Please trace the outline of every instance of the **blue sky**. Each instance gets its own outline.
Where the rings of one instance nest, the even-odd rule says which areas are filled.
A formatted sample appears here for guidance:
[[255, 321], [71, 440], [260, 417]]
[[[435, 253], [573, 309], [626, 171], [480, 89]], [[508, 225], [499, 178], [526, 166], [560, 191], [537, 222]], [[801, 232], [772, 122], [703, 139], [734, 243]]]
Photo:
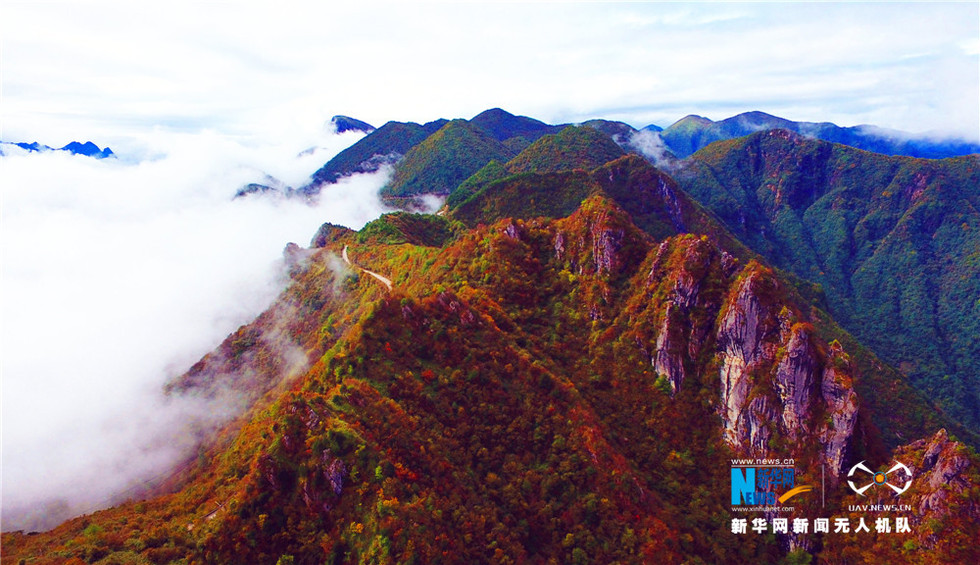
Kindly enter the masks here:
[[664, 126], [692, 112], [718, 120], [742, 111], [761, 110], [792, 119], [854, 125], [865, 123], [916, 132], [935, 131], [980, 138], [980, 8], [978, 3], [537, 3], [531, 4], [363, 3], [348, 7], [308, 2], [257, 3], [6, 2], [3, 7], [3, 140], [38, 140], [57, 145], [81, 137], [135, 151], [148, 130], [158, 128], [194, 133], [205, 129], [241, 138], [309, 139], [331, 114], [347, 114], [379, 125], [388, 120], [418, 121], [470, 116], [493, 106], [555, 122], [605, 117], [641, 126], [653, 122]]

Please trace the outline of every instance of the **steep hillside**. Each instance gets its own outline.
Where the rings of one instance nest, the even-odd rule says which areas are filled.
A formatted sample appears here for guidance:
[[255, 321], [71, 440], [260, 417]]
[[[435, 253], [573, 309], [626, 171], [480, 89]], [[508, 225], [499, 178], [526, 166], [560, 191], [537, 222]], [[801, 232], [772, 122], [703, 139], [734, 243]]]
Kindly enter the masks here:
[[[808, 517], [845, 513], [844, 476], [861, 459], [887, 461], [897, 437], [934, 439], [902, 447], [895, 453], [950, 487], [939, 492], [930, 478], [912, 494], [928, 508], [912, 533], [865, 540], [870, 551], [879, 540], [894, 555], [945, 562], [972, 558], [975, 547], [934, 537], [933, 518], [968, 541], [980, 535], [971, 509], [980, 504], [975, 477], [980, 458], [942, 433], [935, 413], [892, 372], [860, 358], [866, 355], [776, 271], [732, 249], [716, 233], [680, 233], [714, 221], [639, 158], [625, 157], [590, 171], [524, 173], [490, 186], [466, 200], [486, 215], [467, 228], [439, 218], [388, 215], [357, 233], [327, 224], [316, 236], [314, 249], [287, 248], [293, 281], [269, 312], [240, 330], [174, 385], [171, 394], [245, 393], [255, 401], [240, 420], [209, 441], [174, 480], [174, 492], [79, 518], [42, 535], [5, 534], [3, 563], [130, 562], [321, 563], [588, 563], [777, 562], [793, 549], [792, 559], [851, 551], [829, 535], [734, 535], [731, 506], [731, 462], [734, 457], [792, 460], [801, 480], [826, 479], [824, 497], [800, 495], [795, 510]], [[540, 188], [553, 200], [546, 218], [528, 210], [510, 218], [509, 182]], [[361, 269], [384, 274], [394, 282], [390, 290]], [[646, 214], [646, 229], [633, 220]]]
[[920, 389], [939, 401], [953, 417], [980, 431], [980, 324], [980, 158], [973, 156], [936, 160], [881, 156], [840, 145], [805, 139], [786, 131], [773, 131], [715, 144], [692, 156], [675, 175], [683, 189], [719, 216], [736, 237], [780, 267], [823, 286], [832, 315], [887, 362], [900, 367]]
[[[368, 223], [357, 233], [357, 242], [363, 244], [410, 244], [420, 246], [441, 247], [457, 233], [462, 227], [441, 216], [400, 212], [383, 215], [378, 219]], [[327, 246], [325, 241], [320, 247]]]
[[[504, 218], [564, 217], [577, 209], [577, 203], [591, 196], [601, 195], [614, 201], [631, 215], [632, 221], [645, 232], [658, 239], [679, 233], [694, 233], [706, 235], [735, 257], [743, 261], [761, 260], [761, 256], [748, 249], [717, 221], [713, 215], [684, 192], [673, 179], [633, 154], [610, 162], [590, 172], [578, 170], [555, 173], [527, 173], [509, 176], [488, 183], [459, 203], [450, 205], [449, 216], [467, 225], [474, 226]], [[838, 340], [847, 345], [861, 371], [869, 376], [857, 385], [867, 398], [876, 424], [883, 432], [884, 441], [891, 447], [902, 442], [902, 428], [907, 425], [933, 427], [938, 423], [933, 409], [921, 394], [911, 390], [904, 377], [876, 357], [856, 340], [838, 327], [827, 314], [815, 308], [811, 315], [823, 320], [821, 337], [829, 341]], [[806, 301], [819, 308], [825, 307], [826, 296], [820, 287], [814, 288], [807, 282], [784, 273], [785, 280], [807, 297]], [[980, 444], [977, 434], [943, 419], [942, 425], [949, 426], [974, 445]]]
[[744, 113], [716, 122], [700, 116], [691, 115], [684, 118], [660, 132], [661, 138], [674, 155], [684, 158], [714, 142], [741, 137], [760, 131], [775, 129], [784, 129], [812, 138], [838, 143], [865, 150], [888, 155], [900, 155], [925, 158], [941, 158], [980, 153], [980, 144], [954, 140], [942, 140], [869, 126], [841, 127], [831, 123], [796, 122], [757, 111]]
[[445, 125], [447, 120], [440, 120], [421, 125], [413, 123], [388, 122], [341, 152], [313, 174], [311, 182], [299, 191], [303, 193], [313, 194], [319, 191], [322, 185], [336, 182], [339, 178], [359, 173], [373, 172], [385, 165], [393, 165], [414, 146]]
[[449, 199], [451, 216], [471, 226], [507, 217], [527, 219], [539, 216], [562, 217], [572, 213], [586, 197], [600, 193], [614, 200], [629, 213], [636, 224], [655, 237], [687, 232], [710, 234], [743, 258], [748, 258], [748, 251], [731, 237], [703, 208], [682, 192], [671, 178], [636, 155], [618, 157], [590, 171], [574, 165], [574, 170], [551, 172], [549, 165], [532, 172], [509, 174], [503, 167], [495, 180], [485, 169], [475, 176], [487, 174], [489, 179], [478, 182], [469, 179]]
[[509, 160], [514, 153], [479, 127], [464, 120], [453, 120], [409, 150], [398, 164], [391, 182], [382, 191], [383, 195], [393, 197], [409, 197], [421, 194], [447, 195], [461, 183], [492, 160]]

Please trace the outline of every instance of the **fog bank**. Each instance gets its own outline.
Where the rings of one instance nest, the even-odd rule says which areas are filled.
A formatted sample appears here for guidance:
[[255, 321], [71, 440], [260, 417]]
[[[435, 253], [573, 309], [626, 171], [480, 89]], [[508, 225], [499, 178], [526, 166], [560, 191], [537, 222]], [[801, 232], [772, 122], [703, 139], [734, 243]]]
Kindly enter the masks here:
[[222, 422], [240, 408], [236, 398], [224, 398], [216, 404], [186, 398], [165, 399], [161, 387], [220, 343], [231, 332], [263, 311], [284, 287], [282, 249], [290, 241], [305, 247], [323, 221], [358, 228], [384, 211], [377, 192], [386, 180], [385, 173], [350, 178], [325, 190], [313, 205], [269, 194], [232, 199], [237, 189], [268, 174], [296, 187], [318, 167], [362, 134], [323, 135], [314, 151], [300, 154], [306, 147], [244, 145], [216, 134], [176, 135], [158, 132], [148, 143], [147, 160], [97, 160], [58, 152], [0, 157], [0, 183], [3, 187], [2, 230], [2, 530], [50, 528], [68, 517], [97, 510], [162, 475], [195, 444], [193, 434]]

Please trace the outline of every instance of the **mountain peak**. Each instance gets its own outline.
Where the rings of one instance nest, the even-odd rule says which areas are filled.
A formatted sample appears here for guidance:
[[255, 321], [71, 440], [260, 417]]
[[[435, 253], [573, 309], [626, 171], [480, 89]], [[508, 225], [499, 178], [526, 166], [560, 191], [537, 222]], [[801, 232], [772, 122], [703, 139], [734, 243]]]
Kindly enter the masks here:
[[712, 125], [710, 124], [716, 123], [711, 120], [702, 116], [694, 114], [690, 114], [682, 118], [670, 126], [670, 128], [702, 127]]
[[523, 138], [527, 144], [535, 141], [545, 134], [552, 133], [560, 130], [560, 126], [551, 126], [535, 119], [524, 116], [517, 116], [499, 108], [493, 108], [480, 113], [470, 120], [471, 124], [484, 130], [497, 140], [502, 142], [514, 138]]
[[762, 123], [770, 121], [786, 121], [785, 119], [760, 111], [750, 111], [739, 114], [727, 119], [730, 120], [745, 120]]
[[580, 169], [591, 170], [623, 155], [624, 151], [606, 134], [592, 127], [568, 126], [557, 133], [543, 136], [509, 162], [506, 167], [511, 173], [530, 172], [554, 172], [579, 168]]
[[107, 147], [104, 149], [100, 149], [99, 146], [90, 141], [83, 143], [74, 141], [61, 148], [61, 150], [70, 152], [74, 154], [78, 154], [93, 157], [100, 159], [109, 157], [114, 155], [112, 151]]
[[[637, 130], [628, 124], [623, 122], [600, 119], [592, 119], [584, 122], [578, 125], [589, 127], [596, 129], [612, 138], [620, 144], [626, 143]], [[657, 126], [647, 126], [651, 128]]]
[[343, 115], [336, 115], [331, 118], [330, 123], [336, 133], [343, 133], [349, 131], [358, 131], [366, 133], [370, 133], [376, 129], [375, 127], [363, 121]]
[[472, 120], [489, 120], [510, 119], [518, 117], [498, 107], [485, 110], [476, 115]]

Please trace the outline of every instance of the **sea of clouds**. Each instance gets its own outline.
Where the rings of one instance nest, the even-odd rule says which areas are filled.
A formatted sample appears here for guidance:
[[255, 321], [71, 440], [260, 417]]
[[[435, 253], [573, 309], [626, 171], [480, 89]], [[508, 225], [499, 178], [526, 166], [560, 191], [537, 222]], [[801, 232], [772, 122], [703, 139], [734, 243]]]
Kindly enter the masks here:
[[273, 177], [294, 188], [305, 184], [314, 170], [364, 134], [323, 132], [312, 151], [287, 144], [248, 144], [216, 133], [180, 134], [157, 131], [144, 141], [143, 156], [101, 160], [59, 152], [37, 153], [11, 152], [0, 158], [2, 197], [2, 530], [45, 530], [68, 518], [110, 505], [159, 478], [196, 447], [188, 429], [219, 424], [234, 414], [236, 406], [210, 404], [190, 398], [167, 399], [161, 389], [217, 345], [230, 333], [262, 312], [285, 286], [282, 252], [288, 241], [307, 246], [318, 227], [325, 221], [357, 228], [386, 211], [377, 194], [387, 179], [387, 172], [352, 177], [325, 189], [314, 202], [267, 193], [233, 198], [240, 186]]

